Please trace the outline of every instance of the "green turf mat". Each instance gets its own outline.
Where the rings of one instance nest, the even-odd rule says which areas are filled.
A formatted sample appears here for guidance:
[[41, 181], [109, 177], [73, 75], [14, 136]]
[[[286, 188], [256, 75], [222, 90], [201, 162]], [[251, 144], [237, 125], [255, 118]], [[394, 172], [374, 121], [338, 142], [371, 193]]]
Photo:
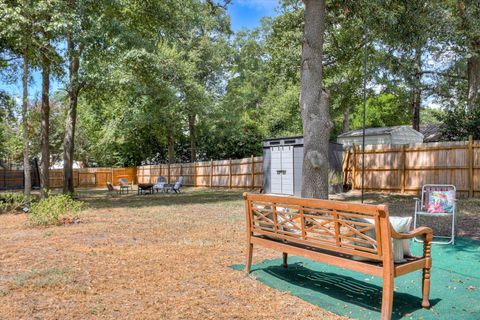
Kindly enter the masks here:
[[[480, 319], [480, 241], [460, 238], [455, 246], [449, 245], [432, 245], [433, 266], [431, 276], [431, 287], [430, 300], [432, 307], [428, 310], [421, 308], [421, 271], [414, 272], [395, 279], [395, 290], [393, 319], [448, 319], [476, 320]], [[382, 279], [344, 269], [335, 267], [298, 257], [289, 257], [289, 269], [281, 268], [281, 259], [267, 260], [253, 266], [251, 275], [266, 285], [282, 291], [287, 291], [300, 298], [337, 314], [359, 319], [379, 319], [382, 293]], [[412, 250], [414, 254], [421, 254], [423, 245], [419, 243], [412, 243]], [[234, 269], [243, 270], [245, 265], [233, 265]]]

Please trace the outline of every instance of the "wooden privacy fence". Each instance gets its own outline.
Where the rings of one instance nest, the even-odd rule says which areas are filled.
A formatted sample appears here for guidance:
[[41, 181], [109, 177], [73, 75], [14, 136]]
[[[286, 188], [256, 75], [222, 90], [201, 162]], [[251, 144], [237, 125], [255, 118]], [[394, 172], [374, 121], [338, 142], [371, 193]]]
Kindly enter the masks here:
[[[427, 143], [402, 146], [387, 145], [371, 146], [365, 146], [365, 190], [410, 193], [418, 193], [424, 184], [452, 184], [456, 186], [459, 195], [472, 197], [480, 195], [480, 144], [470, 138], [468, 142], [458, 142]], [[362, 152], [360, 146], [353, 146], [344, 153], [343, 167], [344, 171], [344, 183], [351, 183], [353, 189], [360, 189], [362, 176]]]
[[147, 165], [137, 167], [137, 179], [138, 183], [155, 183], [158, 176], [164, 176], [170, 184], [174, 182], [181, 176], [185, 176], [184, 184], [189, 186], [200, 187], [215, 187], [238, 188], [263, 188], [263, 157], [252, 157], [248, 158], [232, 160], [205, 161], [192, 163], [176, 164]]
[[[207, 187], [246, 188], [262, 188], [263, 184], [263, 157], [253, 157], [233, 160], [205, 161], [201, 162], [152, 165], [126, 168], [88, 168], [74, 169], [73, 175], [75, 187], [97, 187], [106, 188], [106, 183], [111, 182], [117, 186], [119, 178], [126, 178], [129, 182], [138, 183], [155, 183], [159, 176], [164, 176], [168, 183], [174, 183], [180, 176], [184, 176], [184, 186]], [[4, 189], [13, 189], [9, 186], [14, 185], [18, 188], [23, 188], [23, 170], [15, 170], [9, 173], [8, 179], [3, 179], [9, 183], [4, 183]], [[49, 172], [49, 182], [51, 188], [63, 188], [63, 170], [59, 169], [51, 169]], [[3, 175], [0, 169], [0, 182], [2, 182]]]
[[[106, 182], [111, 182], [115, 185], [118, 185], [118, 180], [121, 178], [126, 178], [136, 184], [136, 170], [135, 166], [130, 168], [88, 168], [74, 169], [73, 177], [74, 179], [74, 187], [106, 187]], [[63, 170], [59, 169], [51, 169], [49, 172], [49, 180], [51, 188], [59, 188], [63, 187]]]

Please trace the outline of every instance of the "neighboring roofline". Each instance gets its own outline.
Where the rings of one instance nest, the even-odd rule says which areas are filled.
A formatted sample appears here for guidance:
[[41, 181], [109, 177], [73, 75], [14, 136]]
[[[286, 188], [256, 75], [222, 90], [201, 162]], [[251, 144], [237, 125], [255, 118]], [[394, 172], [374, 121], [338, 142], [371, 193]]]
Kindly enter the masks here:
[[420, 132], [407, 125], [402, 125], [404, 126], [398, 126], [389, 133], [392, 133], [404, 128], [408, 128], [413, 129], [410, 131], [412, 131], [419, 136], [422, 136], [420, 137], [424, 138], [424, 135]]
[[[413, 129], [411, 126], [407, 125], [400, 125], [398, 126], [382, 127], [364, 128], [366, 129], [365, 136], [381, 136], [390, 135], [395, 132], [396, 132], [401, 129], [408, 128], [415, 132], [418, 136], [423, 138], [425, 136], [419, 132]], [[347, 132], [341, 134], [336, 138], [349, 138], [362, 137], [363, 135], [361, 131], [363, 130], [361, 129], [357, 129], [355, 130], [351, 130]], [[389, 129], [391, 130], [387, 132], [377, 133], [368, 133], [369, 129]], [[351, 136], [353, 132], [360, 132], [360, 134]]]

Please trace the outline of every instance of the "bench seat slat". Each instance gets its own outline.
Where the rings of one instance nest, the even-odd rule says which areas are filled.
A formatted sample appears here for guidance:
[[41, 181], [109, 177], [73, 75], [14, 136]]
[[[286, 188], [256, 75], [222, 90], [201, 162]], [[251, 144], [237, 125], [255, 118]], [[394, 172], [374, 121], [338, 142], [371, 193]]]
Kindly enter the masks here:
[[314, 248], [306, 246], [301, 246], [297, 244], [291, 243], [286, 244], [284, 243], [258, 237], [252, 237], [252, 243], [261, 245], [264, 247], [279, 251], [286, 252], [291, 254], [300, 256], [324, 263], [339, 267], [343, 267], [347, 264], [354, 266], [357, 271], [374, 276], [381, 277], [382, 275], [382, 267], [372, 263], [367, 263], [353, 260], [347, 255], [344, 256], [340, 255], [333, 255], [332, 252], [322, 251], [317, 248]]

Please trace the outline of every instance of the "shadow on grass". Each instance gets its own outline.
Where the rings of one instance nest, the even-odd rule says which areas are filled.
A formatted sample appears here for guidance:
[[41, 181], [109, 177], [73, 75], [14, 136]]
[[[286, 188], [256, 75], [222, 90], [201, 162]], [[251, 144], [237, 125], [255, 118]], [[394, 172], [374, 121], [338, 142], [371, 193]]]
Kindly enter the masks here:
[[174, 206], [183, 205], [206, 204], [225, 202], [241, 201], [243, 191], [219, 190], [214, 189], [210, 190], [203, 189], [197, 190], [190, 188], [185, 188], [182, 193], [177, 194], [173, 193], [158, 193], [142, 195], [138, 195], [136, 190], [127, 194], [120, 195], [113, 193], [109, 194], [106, 190], [79, 190], [78, 193], [80, 199], [88, 203], [91, 207], [96, 209], [109, 208], [138, 208], [154, 206]]
[[[299, 296], [312, 303], [322, 306], [321, 298], [313, 296], [307, 296], [301, 292], [305, 288], [328, 296], [336, 300], [345, 302], [345, 304], [352, 304], [376, 312], [381, 312], [382, 292], [382, 287], [365, 281], [360, 281], [354, 278], [337, 274], [326, 272], [313, 271], [304, 267], [298, 263], [293, 263], [286, 269], [280, 266], [270, 266], [266, 268], [258, 269], [272, 277], [302, 288], [292, 290], [293, 294]], [[419, 289], [418, 296], [405, 293], [401, 293], [395, 292], [392, 319], [400, 319], [405, 315], [421, 309], [421, 293]], [[435, 306], [442, 299], [430, 299], [431, 306]]]

